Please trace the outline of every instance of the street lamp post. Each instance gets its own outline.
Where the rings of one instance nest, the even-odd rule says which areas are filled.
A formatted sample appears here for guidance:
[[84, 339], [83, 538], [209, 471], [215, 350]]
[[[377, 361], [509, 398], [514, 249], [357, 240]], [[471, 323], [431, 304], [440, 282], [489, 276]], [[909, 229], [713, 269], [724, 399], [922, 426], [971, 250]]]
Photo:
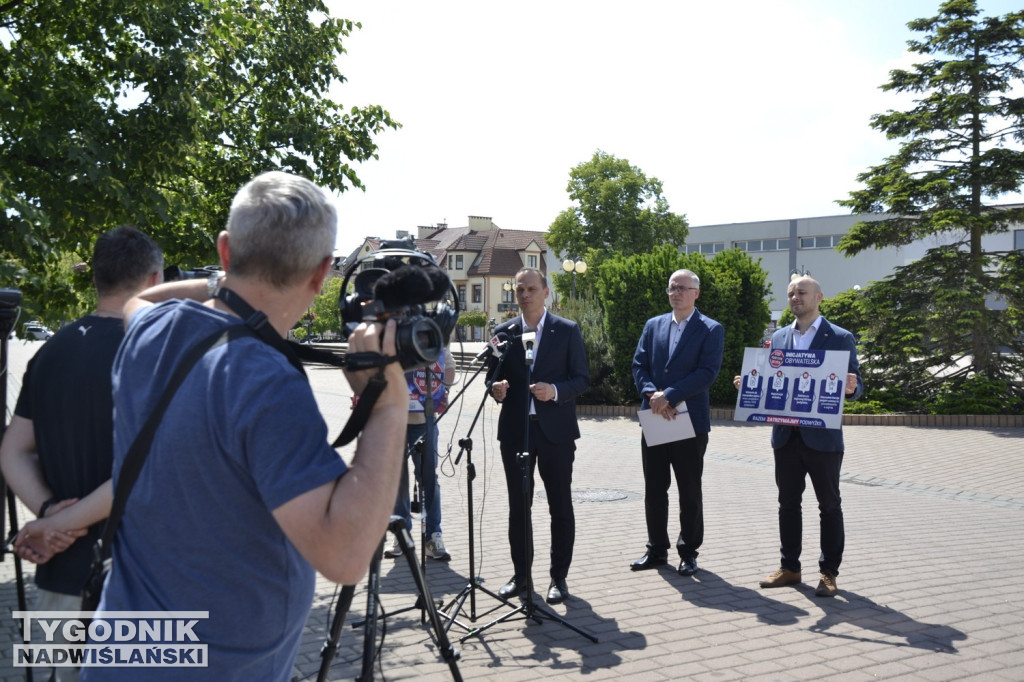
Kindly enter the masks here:
[[587, 264], [582, 259], [574, 261], [572, 258], [567, 258], [562, 264], [563, 270], [572, 274], [572, 297], [576, 298], [576, 290], [575, 281], [576, 273], [583, 274], [587, 271]]
[[791, 271], [790, 282], [794, 281], [798, 278], [811, 275], [811, 272], [803, 266], [798, 269], [794, 269]]

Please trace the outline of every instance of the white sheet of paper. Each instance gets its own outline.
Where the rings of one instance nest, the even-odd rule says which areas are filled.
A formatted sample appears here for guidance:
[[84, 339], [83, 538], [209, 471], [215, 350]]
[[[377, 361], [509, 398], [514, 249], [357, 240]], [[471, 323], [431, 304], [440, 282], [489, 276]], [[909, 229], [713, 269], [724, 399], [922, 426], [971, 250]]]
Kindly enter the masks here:
[[[688, 411], [679, 412], [674, 420], [667, 420], [662, 416], [654, 414], [652, 410], [638, 410], [638, 415], [647, 445], [652, 446], [692, 438], [696, 435]], [[685, 408], [685, 403], [681, 403], [681, 406]]]

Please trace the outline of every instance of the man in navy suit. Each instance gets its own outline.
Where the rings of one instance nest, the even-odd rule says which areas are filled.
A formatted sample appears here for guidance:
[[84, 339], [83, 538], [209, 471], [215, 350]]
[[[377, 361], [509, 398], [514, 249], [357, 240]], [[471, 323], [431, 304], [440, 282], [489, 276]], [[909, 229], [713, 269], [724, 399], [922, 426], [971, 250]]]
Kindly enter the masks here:
[[[773, 428], [771, 439], [775, 461], [775, 476], [779, 494], [779, 521], [781, 545], [781, 567], [759, 583], [763, 589], [801, 583], [802, 516], [801, 499], [809, 475], [817, 498], [820, 514], [820, 536], [821, 554], [819, 558], [820, 579], [814, 594], [820, 597], [833, 597], [837, 592], [836, 579], [844, 550], [845, 536], [839, 484], [844, 448], [842, 429], [804, 428], [776, 424]], [[849, 363], [845, 383], [845, 400], [856, 400], [863, 392], [854, 336], [848, 331], [831, 323], [818, 312], [823, 295], [819, 282], [809, 277], [800, 277], [790, 282], [787, 292], [788, 305], [796, 318], [794, 323], [776, 331], [771, 340], [771, 348], [806, 350], [849, 350]], [[733, 380], [738, 385], [739, 376]]]
[[684, 402], [696, 435], [687, 439], [651, 446], [642, 435], [641, 447], [645, 487], [645, 510], [648, 540], [646, 554], [630, 564], [633, 571], [644, 570], [666, 564], [670, 543], [667, 529], [668, 517], [668, 492], [673, 471], [679, 496], [681, 531], [675, 544], [681, 560], [678, 571], [681, 575], [692, 576], [698, 569], [696, 558], [704, 536], [702, 489], [703, 460], [710, 430], [710, 403], [709, 390], [721, 367], [724, 344], [724, 328], [716, 321], [700, 313], [694, 306], [700, 292], [699, 277], [690, 270], [675, 271], [670, 277], [667, 290], [672, 312], [648, 320], [637, 345], [632, 366], [635, 383], [642, 400], [641, 409], [649, 409], [666, 419], [675, 419]]
[[527, 345], [516, 338], [510, 345], [501, 363], [492, 355], [487, 378], [492, 396], [502, 404], [498, 426], [498, 437], [507, 484], [509, 507], [508, 536], [515, 573], [511, 580], [497, 591], [500, 597], [509, 598], [524, 590], [530, 573], [528, 558], [532, 559], [532, 538], [526, 538], [526, 514], [531, 512], [524, 500], [524, 480], [519, 454], [528, 453], [529, 466], [527, 499], [533, 499], [533, 467], [538, 468], [545, 487], [551, 519], [551, 544], [550, 585], [546, 600], [550, 604], [562, 603], [569, 595], [566, 579], [572, 557], [575, 534], [575, 522], [571, 496], [572, 469], [576, 440], [580, 436], [575, 409], [575, 399], [589, 386], [589, 370], [582, 336], [578, 324], [548, 312], [545, 305], [549, 290], [545, 276], [537, 269], [525, 268], [516, 273], [516, 297], [523, 314], [497, 327], [494, 332], [517, 336], [527, 330], [536, 334], [534, 340]]

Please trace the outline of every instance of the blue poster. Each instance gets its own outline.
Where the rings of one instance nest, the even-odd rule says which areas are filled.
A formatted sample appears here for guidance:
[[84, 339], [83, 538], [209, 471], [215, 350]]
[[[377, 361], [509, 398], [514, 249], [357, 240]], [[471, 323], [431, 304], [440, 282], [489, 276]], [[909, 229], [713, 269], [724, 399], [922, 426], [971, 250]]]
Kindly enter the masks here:
[[771, 424], [788, 424], [801, 427], [840, 428], [845, 397], [845, 383], [849, 359], [849, 351], [793, 350], [762, 348], [745, 348], [742, 372], [734, 419], [738, 421]]

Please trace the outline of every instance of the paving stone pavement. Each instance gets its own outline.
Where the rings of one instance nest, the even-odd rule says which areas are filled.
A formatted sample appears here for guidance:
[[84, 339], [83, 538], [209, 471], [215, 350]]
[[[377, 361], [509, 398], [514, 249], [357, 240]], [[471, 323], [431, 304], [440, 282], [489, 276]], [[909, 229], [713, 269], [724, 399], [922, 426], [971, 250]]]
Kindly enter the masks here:
[[[1024, 429], [846, 426], [847, 451], [842, 476], [847, 543], [836, 599], [816, 599], [817, 522], [813, 491], [805, 492], [804, 582], [796, 587], [760, 590], [757, 581], [778, 566], [776, 499], [767, 427], [716, 421], [705, 460], [704, 491], [706, 534], [696, 577], [680, 577], [673, 566], [633, 574], [627, 564], [644, 552], [645, 537], [638, 425], [624, 417], [582, 418], [575, 467], [577, 541], [568, 583], [573, 595], [564, 605], [541, 607], [568, 623], [545, 619], [539, 624], [481, 590], [442, 616], [448, 636], [461, 656], [455, 665], [464, 679], [531, 680], [542, 676], [570, 679], [714, 680], [1024, 680], [1024, 592], [1017, 582], [1024, 569]], [[443, 531], [452, 562], [426, 561], [426, 583], [433, 597], [448, 608], [469, 582], [469, 460], [474, 464], [473, 497], [475, 573], [492, 593], [512, 575], [506, 540], [506, 496], [495, 438], [497, 409], [487, 400], [474, 432], [468, 430], [483, 396], [482, 378], [475, 379], [454, 411], [440, 421]], [[412, 573], [406, 560], [382, 560], [379, 595], [385, 617], [379, 620], [374, 678], [452, 680], [452, 668], [441, 658], [432, 627], [421, 619]], [[316, 679], [334, 608], [335, 585], [321, 578], [296, 665], [297, 678]], [[364, 617], [367, 599], [365, 581], [357, 587], [329, 680], [355, 679], [360, 674], [364, 631], [351, 625]], [[313, 368], [309, 376], [333, 435], [348, 417], [350, 390], [338, 370]], [[547, 592], [546, 557], [550, 534], [540, 482], [534, 507], [537, 589]], [[11, 668], [11, 645], [19, 635], [13, 619], [0, 619], [0, 680], [24, 680], [24, 671]], [[12, 342], [9, 400], [12, 407], [32, 343]], [[7, 613], [16, 606], [13, 560], [0, 562], [0, 602]], [[472, 438], [472, 451], [456, 464], [461, 439]], [[503, 616], [511, 616], [474, 636], [467, 633]], [[594, 644], [577, 629], [599, 638]]]

